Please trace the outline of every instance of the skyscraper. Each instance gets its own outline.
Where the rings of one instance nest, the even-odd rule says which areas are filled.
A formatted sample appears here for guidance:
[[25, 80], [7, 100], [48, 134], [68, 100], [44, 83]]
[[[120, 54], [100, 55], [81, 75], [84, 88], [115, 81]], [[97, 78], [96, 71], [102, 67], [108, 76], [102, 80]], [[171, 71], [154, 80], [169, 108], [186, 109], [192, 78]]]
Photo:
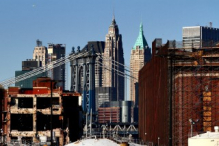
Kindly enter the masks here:
[[[19, 70], [15, 71], [15, 77], [17, 77], [24, 74], [29, 72], [37, 68], [42, 66], [42, 61], [38, 61], [40, 60], [36, 61], [35, 59], [27, 59], [26, 61], [22, 61], [22, 70]], [[23, 88], [32, 88], [33, 86], [33, 81], [37, 79], [39, 77], [44, 77], [48, 75], [46, 74], [48, 73], [45, 72], [41, 73], [37, 75], [35, 75], [29, 78], [19, 81], [15, 83], [15, 86]]]
[[124, 100], [124, 77], [121, 73], [125, 72], [124, 71], [124, 66], [118, 64], [118, 63], [123, 64], [124, 64], [124, 58], [122, 42], [122, 36], [123, 35], [119, 34], [119, 29], [114, 17], [113, 17], [111, 25], [109, 27], [108, 34], [106, 34], [105, 41], [105, 47], [103, 57], [105, 58], [103, 61], [103, 66], [104, 64], [103, 71], [103, 87], [108, 87], [112, 88], [110, 90], [111, 94], [109, 95], [117, 95], [115, 96], [110, 97], [110, 100], [113, 101]]
[[48, 58], [48, 52], [46, 47], [44, 46], [42, 46], [42, 41], [38, 40], [36, 42], [36, 47], [34, 48], [33, 55], [33, 59], [35, 59], [37, 61], [41, 61], [42, 62], [42, 66], [45, 66], [47, 64]]
[[[17, 77], [24, 74], [29, 72], [39, 67], [45, 66], [47, 63], [48, 54], [47, 49], [45, 46], [42, 46], [42, 41], [38, 40], [36, 42], [36, 47], [34, 48], [33, 55], [33, 59], [27, 59], [26, 61], [22, 61], [22, 70], [19, 70], [15, 71], [15, 77]], [[39, 77], [44, 77], [48, 75], [46, 74], [48, 73], [45, 72], [41, 73], [32, 77], [26, 79], [15, 83], [15, 87], [16, 86], [23, 88], [32, 88], [33, 82], [33, 81]]]
[[219, 41], [219, 29], [217, 28], [213, 28], [212, 26], [208, 27], [200, 26], [192, 26], [190, 27], [183, 27], [183, 46], [185, 48], [199, 48], [209, 46], [211, 46], [218, 41]]
[[149, 61], [151, 57], [151, 49], [150, 49], [146, 40], [143, 33], [143, 26], [141, 22], [140, 27], [140, 29], [138, 37], [131, 51], [130, 67], [131, 75], [131, 76], [135, 77], [130, 80], [130, 99], [135, 102], [137, 103], [139, 102], [135, 100], [139, 99], [137, 98], [138, 94], [138, 74], [139, 70], [143, 67], [145, 63]]
[[[61, 57], [65, 57], [65, 47], [66, 49], [65, 45], [61, 44], [49, 44], [48, 47], [48, 63], [49, 63], [56, 60], [60, 59]], [[61, 81], [57, 84], [62, 87], [63, 87], [64, 91], [65, 89], [65, 64], [64, 64], [62, 65], [61, 65], [52, 69], [49, 71], [48, 72], [48, 76], [52, 78], [51, 79], [55, 80], [59, 80]]]

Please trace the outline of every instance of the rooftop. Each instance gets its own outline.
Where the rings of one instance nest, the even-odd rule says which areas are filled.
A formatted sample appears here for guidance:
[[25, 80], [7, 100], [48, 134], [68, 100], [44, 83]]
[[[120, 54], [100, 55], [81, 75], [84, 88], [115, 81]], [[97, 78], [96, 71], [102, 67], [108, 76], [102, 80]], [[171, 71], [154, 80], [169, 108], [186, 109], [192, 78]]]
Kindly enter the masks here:
[[213, 139], [218, 138], [219, 140], [219, 132], [213, 132], [207, 131], [207, 133], [200, 134], [190, 138], [195, 139], [210, 139], [215, 138]]
[[118, 146], [120, 145], [115, 142], [111, 140], [107, 139], [82, 139], [84, 140], [77, 141], [73, 143], [66, 145], [67, 146], [84, 146], [82, 145], [89, 146]]
[[214, 127], [215, 131], [215, 132], [208, 131], [205, 133], [197, 135], [193, 137], [190, 138], [193, 139], [219, 139], [219, 133], [218, 129], [219, 127], [217, 126]]

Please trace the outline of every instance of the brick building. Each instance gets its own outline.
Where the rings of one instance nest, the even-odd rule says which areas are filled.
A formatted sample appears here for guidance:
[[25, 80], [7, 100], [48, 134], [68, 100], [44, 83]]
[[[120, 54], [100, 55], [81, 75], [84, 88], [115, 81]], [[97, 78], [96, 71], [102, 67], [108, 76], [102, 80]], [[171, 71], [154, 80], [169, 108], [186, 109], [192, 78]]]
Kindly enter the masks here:
[[219, 94], [218, 90], [219, 84], [218, 76], [219, 74], [219, 46], [215, 45], [218, 43], [211, 43], [211, 45], [196, 49], [191, 47], [184, 48], [175, 41], [169, 41], [163, 45], [161, 39], [155, 39], [152, 44], [152, 59], [139, 71], [139, 137], [145, 141], [151, 141], [155, 144], [165, 145], [184, 146], [188, 145], [188, 137], [200, 133], [208, 131], [213, 131], [214, 126], [219, 125], [219, 107], [217, 106], [219, 102], [218, 98]]
[[81, 109], [78, 103], [80, 94], [73, 92], [63, 92], [62, 88], [56, 86], [56, 82], [50, 79], [51, 78], [39, 78], [33, 82], [33, 88], [28, 88], [10, 87], [8, 88], [4, 103], [6, 103], [3, 110], [5, 113], [2, 118], [3, 120], [3, 128], [5, 133], [6, 141], [8, 142], [15, 141], [21, 138], [22, 142], [38, 143], [41, 137], [47, 137], [47, 140], [50, 141], [51, 133], [51, 127], [53, 130], [53, 140], [61, 146], [70, 141], [75, 141], [79, 138], [82, 131], [82, 125], [79, 125], [80, 121], [80, 115]]

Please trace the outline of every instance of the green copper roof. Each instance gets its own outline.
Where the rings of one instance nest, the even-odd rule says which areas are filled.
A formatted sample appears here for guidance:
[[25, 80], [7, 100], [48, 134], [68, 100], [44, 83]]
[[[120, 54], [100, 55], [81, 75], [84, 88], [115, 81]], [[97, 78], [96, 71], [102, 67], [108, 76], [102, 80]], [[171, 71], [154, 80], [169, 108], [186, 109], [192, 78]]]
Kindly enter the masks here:
[[137, 46], [141, 49], [148, 48], [148, 45], [143, 33], [143, 26], [141, 22], [140, 27], [140, 29], [139, 34], [134, 46], [133, 47], [134, 51], [137, 47]]

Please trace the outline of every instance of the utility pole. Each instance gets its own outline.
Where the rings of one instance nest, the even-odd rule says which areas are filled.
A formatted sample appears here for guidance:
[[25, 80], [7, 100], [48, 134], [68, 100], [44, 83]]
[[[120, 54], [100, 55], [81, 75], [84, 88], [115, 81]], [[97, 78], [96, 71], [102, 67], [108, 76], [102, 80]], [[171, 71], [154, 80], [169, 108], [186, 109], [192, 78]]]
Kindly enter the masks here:
[[[52, 103], [53, 99], [52, 101], [53, 97], [53, 83], [57, 82], [61, 82], [63, 80], [54, 80], [50, 79], [50, 80], [44, 80], [40, 82], [49, 82], [50, 81], [50, 94], [51, 92], [50, 97], [50, 111], [51, 109], [50, 113], [51, 111], [50, 116], [50, 138], [51, 146], [53, 146], [53, 117], [52, 119], [53, 113], [53, 112], [52, 108], [53, 110], [52, 106], [53, 104]], [[55, 134], [54, 132], [54, 136], [55, 138]]]
[[53, 125], [52, 119], [53, 121], [52, 116], [53, 116], [52, 105], [52, 100], [53, 92], [52, 94], [53, 89], [52, 86], [53, 88], [52, 84], [53, 80], [50, 80], [50, 88], [51, 92], [50, 105], [51, 111], [50, 120], [50, 124], [51, 136], [50, 140], [51, 142], [51, 146], [53, 146], [53, 126], [52, 123]]

